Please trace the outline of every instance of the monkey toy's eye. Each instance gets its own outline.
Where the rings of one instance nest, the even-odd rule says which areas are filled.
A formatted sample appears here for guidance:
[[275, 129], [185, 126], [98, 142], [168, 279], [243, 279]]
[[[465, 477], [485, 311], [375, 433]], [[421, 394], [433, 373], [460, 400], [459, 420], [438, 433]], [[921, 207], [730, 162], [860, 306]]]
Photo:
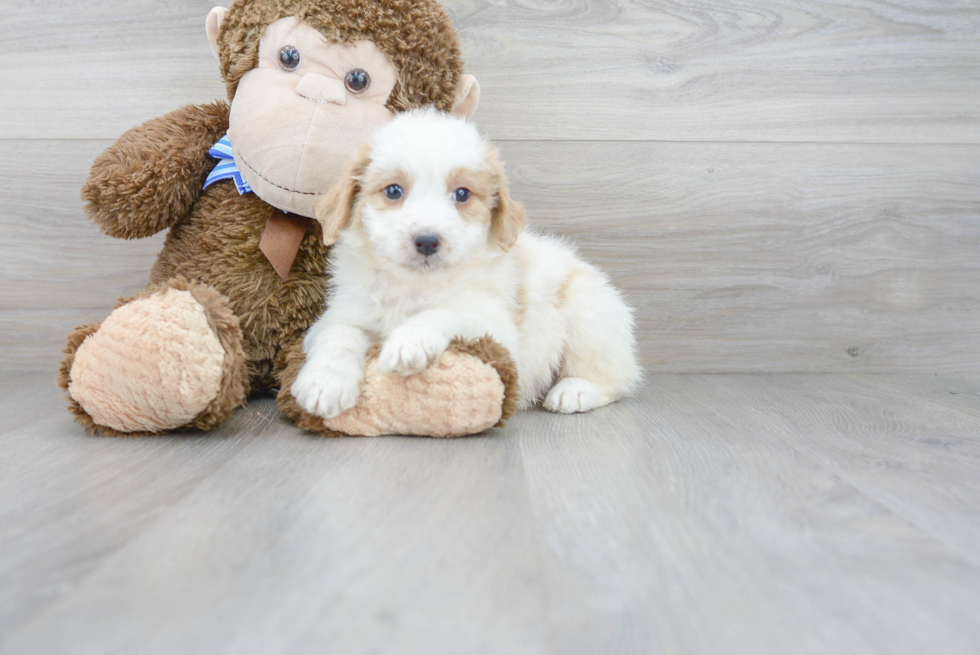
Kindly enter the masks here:
[[403, 197], [403, 192], [402, 188], [398, 185], [393, 184], [385, 188], [384, 191], [385, 196], [390, 200], [397, 200]]
[[453, 197], [455, 201], [462, 204], [467, 202], [471, 198], [471, 193], [468, 189], [464, 188], [459, 188], [455, 190]]
[[361, 69], [355, 69], [348, 72], [345, 77], [345, 85], [348, 91], [352, 93], [357, 94], [364, 92], [370, 85], [370, 77], [368, 73]]
[[297, 69], [301, 62], [301, 56], [299, 50], [293, 46], [286, 45], [280, 50], [279, 57], [279, 61], [282, 68], [287, 71], [293, 71]]

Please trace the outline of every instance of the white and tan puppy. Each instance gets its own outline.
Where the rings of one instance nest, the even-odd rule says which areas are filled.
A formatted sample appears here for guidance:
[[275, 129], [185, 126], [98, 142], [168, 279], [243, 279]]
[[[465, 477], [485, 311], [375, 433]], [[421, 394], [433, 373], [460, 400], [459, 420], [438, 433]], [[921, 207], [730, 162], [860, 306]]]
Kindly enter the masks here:
[[384, 342], [377, 364], [381, 372], [408, 376], [423, 370], [443, 353], [453, 337], [478, 338], [488, 334], [510, 351], [518, 369], [522, 408], [532, 407], [543, 397], [545, 409], [562, 413], [582, 412], [611, 403], [634, 389], [641, 375], [636, 361], [633, 314], [604, 274], [581, 260], [559, 240], [525, 231], [525, 208], [511, 199], [497, 151], [468, 122], [432, 111], [404, 114], [378, 129], [350, 165], [343, 181], [316, 207], [327, 244], [333, 243], [328, 310], [310, 330], [304, 342], [307, 361], [290, 389], [301, 407], [322, 418], [333, 418], [357, 404], [367, 350], [373, 341]]

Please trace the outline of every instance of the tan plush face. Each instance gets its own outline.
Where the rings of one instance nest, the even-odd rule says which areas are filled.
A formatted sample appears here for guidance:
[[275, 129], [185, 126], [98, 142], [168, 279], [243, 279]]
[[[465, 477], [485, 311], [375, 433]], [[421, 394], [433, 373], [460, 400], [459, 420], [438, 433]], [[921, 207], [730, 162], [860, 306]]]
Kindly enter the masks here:
[[384, 106], [397, 80], [397, 72], [385, 54], [369, 41], [342, 44], [332, 43], [316, 30], [289, 16], [268, 26], [259, 46], [259, 65], [242, 77], [231, 108], [229, 135], [237, 164], [244, 177], [260, 198], [280, 209], [313, 218], [316, 201], [337, 183], [349, 158], [373, 128], [388, 122], [394, 115]]

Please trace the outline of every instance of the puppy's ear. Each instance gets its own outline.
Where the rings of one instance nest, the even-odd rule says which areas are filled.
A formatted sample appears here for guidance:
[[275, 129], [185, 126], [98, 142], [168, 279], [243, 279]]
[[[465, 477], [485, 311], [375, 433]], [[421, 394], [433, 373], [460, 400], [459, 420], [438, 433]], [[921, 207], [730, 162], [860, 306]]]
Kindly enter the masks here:
[[350, 224], [354, 204], [360, 191], [360, 181], [370, 161], [370, 147], [365, 145], [358, 150], [353, 159], [349, 162], [339, 183], [329, 192], [319, 200], [315, 208], [316, 217], [322, 226], [324, 243], [332, 246], [339, 238], [340, 232]]
[[510, 197], [505, 170], [496, 151], [492, 149], [488, 155], [488, 161], [494, 176], [497, 188], [494, 206], [491, 215], [491, 230], [501, 248], [506, 251], [512, 247], [527, 225], [527, 215], [524, 206]]

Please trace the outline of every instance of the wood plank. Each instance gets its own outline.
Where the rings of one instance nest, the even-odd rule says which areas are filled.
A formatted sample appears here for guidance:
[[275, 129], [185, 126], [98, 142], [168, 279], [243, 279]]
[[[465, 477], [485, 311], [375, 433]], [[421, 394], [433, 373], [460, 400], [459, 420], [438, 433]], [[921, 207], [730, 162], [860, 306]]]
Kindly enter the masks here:
[[18, 310], [26, 308], [59, 309], [74, 307], [109, 309], [119, 297], [145, 288], [151, 268], [164, 241], [164, 234], [136, 241], [125, 241], [106, 237], [83, 213], [80, 191], [94, 159], [112, 141], [81, 141], [68, 143], [55, 141], [0, 141], [0, 177], [6, 181], [0, 189], [0, 226], [3, 236], [0, 246], [0, 279], [5, 280], [0, 295], [0, 310]]
[[[980, 645], [976, 616], [980, 609], [980, 590], [976, 558], [948, 545], [949, 530], [971, 540], [976, 533], [965, 525], [974, 516], [961, 505], [943, 508], [950, 520], [942, 534], [907, 519], [902, 510], [876, 497], [856, 472], [870, 468], [855, 452], [897, 437], [887, 456], [901, 453], [916, 460], [919, 470], [891, 469], [895, 492], [907, 480], [906, 499], [932, 481], [932, 497], [977, 498], [977, 458], [968, 456], [958, 465], [939, 448], [907, 443], [912, 435], [880, 411], [893, 406], [849, 405], [837, 386], [842, 376], [653, 376], [640, 398], [583, 416], [555, 417], [533, 412], [521, 426], [521, 447], [534, 510], [542, 531], [557, 652], [566, 653], [758, 653], [762, 652], [971, 653]], [[964, 440], [975, 434], [977, 421], [942, 423], [935, 412], [922, 419], [930, 428]], [[851, 447], [847, 442], [873, 433], [879, 437]], [[820, 391], [810, 401], [797, 389]], [[782, 425], [785, 416], [797, 419], [789, 430]], [[839, 425], [857, 428], [829, 430]]]
[[86, 436], [80, 427], [74, 423], [51, 376], [6, 376], [1, 377], [3, 421], [0, 436], [0, 597], [0, 649], [7, 643], [15, 628], [21, 628], [92, 573], [108, 557], [160, 519], [163, 514], [258, 437], [269, 433], [268, 425], [279, 414], [271, 400], [239, 412], [221, 428], [205, 438], [191, 436], [139, 439], [105, 439]]
[[[498, 139], [599, 140], [980, 143], [980, 15], [973, 1], [905, 0], [887, 3], [863, 0], [844, 4], [826, 1], [740, 2], [709, 0], [695, 4], [658, 2], [624, 3], [611, 0], [578, 0], [572, 3], [532, 3], [515, 0], [450, 0], [447, 4], [459, 27], [468, 70], [480, 77], [484, 89], [480, 122]], [[209, 5], [192, 0], [113, 0], [92, 4], [57, 0], [46, 4], [42, 19], [33, 3], [14, 3], [0, 20], [0, 87], [17, 91], [0, 95], [0, 138], [115, 138], [127, 128], [185, 104], [225, 97], [202, 29]]]
[[832, 383], [809, 376], [778, 376], [773, 380], [757, 377], [737, 377], [731, 380], [710, 377], [693, 386], [680, 379], [673, 386], [696, 401], [702, 393], [713, 399], [713, 408], [728, 408], [733, 423], [740, 425], [748, 421], [771, 424], [773, 434], [781, 434], [787, 445], [811, 456], [872, 498], [980, 567], [980, 506], [975, 502], [980, 493], [980, 417], [944, 406], [919, 395], [917, 378], [907, 378], [908, 390], [887, 389], [864, 378], [834, 376]]
[[[586, 257], [608, 271], [638, 309], [643, 357], [648, 370], [659, 372], [929, 371], [972, 372], [980, 365], [980, 191], [980, 148], [974, 146], [574, 143], [502, 143], [510, 168], [514, 195], [528, 204], [533, 226], [567, 235]], [[83, 217], [76, 194], [91, 160], [107, 142], [0, 142], [0, 175], [11, 183], [0, 187], [0, 278], [0, 340], [0, 366], [20, 370], [50, 370], [76, 317], [100, 320], [119, 296], [142, 289], [162, 237], [127, 244], [104, 236]]]
[[768, 376], [653, 376], [641, 396], [580, 417], [527, 412], [490, 436], [450, 441], [400, 438], [327, 440], [308, 436], [276, 418], [272, 401], [261, 401], [212, 436], [122, 440], [87, 438], [54, 408], [60, 404], [46, 377], [0, 376], [0, 444], [0, 653], [105, 652], [311, 653], [324, 651], [406, 653], [760, 653], [974, 653], [980, 646], [980, 585], [975, 508], [980, 497], [980, 417], [919, 399], [916, 387], [933, 385], [933, 376], [905, 376], [907, 391], [881, 395], [861, 377], [834, 375]]
[[[6, 624], [4, 653], [115, 652], [320, 653], [327, 643], [331, 652], [442, 653], [550, 653], [534, 526], [525, 493], [517, 440], [503, 435], [455, 441], [396, 438], [330, 440], [303, 434], [287, 423], [262, 421], [262, 438], [238, 449], [181, 499], [162, 489], [152, 523], [125, 544], [90, 565], [88, 574], [28, 622]], [[152, 480], [154, 472], [200, 465], [199, 454], [173, 439], [162, 439], [151, 447], [167, 454], [109, 483], [96, 486], [90, 476], [63, 477], [36, 489], [20, 480], [18, 507], [55, 502], [62, 512], [53, 509], [28, 522], [44, 528], [24, 537], [28, 547], [43, 536], [59, 555], [71, 558], [82, 521], [65, 521], [63, 498], [74, 497], [77, 516], [95, 512], [101, 520], [117, 520], [119, 499], [131, 479]], [[20, 563], [24, 582], [46, 573], [47, 557], [34, 557]], [[92, 444], [72, 451], [76, 466], [86, 471], [95, 466]], [[120, 460], [149, 457], [105, 441]], [[49, 575], [56, 580], [66, 567], [57, 567]], [[191, 440], [198, 446], [213, 439]]]
[[935, 375], [927, 377], [916, 376], [912, 378], [904, 375], [880, 375], [864, 375], [854, 377], [867, 384], [883, 387], [885, 393], [898, 391], [907, 394], [980, 417], [980, 379], [975, 375], [952, 376], [946, 375]]
[[0, 86], [16, 91], [0, 95], [0, 138], [93, 138], [114, 139], [129, 128], [189, 103], [209, 102], [226, 96], [218, 69], [204, 33], [205, 18], [213, 3], [184, 0], [162, 3], [151, 0], [109, 0], [97, 3], [79, 3], [57, 0], [40, 11], [37, 5], [22, 3], [8, 9], [0, 20]]
[[101, 321], [112, 305], [105, 308], [95, 309], [25, 310], [0, 310], [0, 373], [24, 374], [42, 372], [47, 373], [50, 384], [54, 387], [59, 364], [63, 356], [67, 335], [78, 326]]
[[976, 302], [980, 270], [975, 254], [980, 246], [980, 191], [974, 183], [980, 173], [980, 152], [971, 147], [715, 144], [565, 144], [505, 144], [517, 197], [528, 202], [533, 222], [569, 235], [587, 257], [609, 271], [637, 306], [646, 364], [652, 371], [709, 372], [874, 371], [902, 369], [975, 372], [980, 354], [980, 316]]

